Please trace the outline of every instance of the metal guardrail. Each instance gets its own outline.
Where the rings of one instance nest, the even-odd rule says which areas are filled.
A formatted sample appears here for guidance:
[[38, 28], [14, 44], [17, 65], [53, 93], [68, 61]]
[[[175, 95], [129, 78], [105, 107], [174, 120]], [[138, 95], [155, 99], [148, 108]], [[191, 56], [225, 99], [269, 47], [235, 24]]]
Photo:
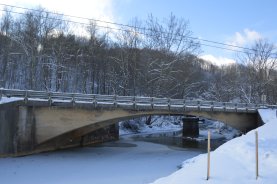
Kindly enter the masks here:
[[216, 111], [247, 112], [256, 111], [261, 108], [277, 108], [277, 105], [268, 105], [243, 103], [221, 102], [194, 100], [177, 99], [163, 98], [147, 97], [129, 96], [105, 95], [91, 94], [69, 93], [53, 92], [40, 91], [26, 90], [4, 89], [0, 89], [0, 101], [2, 96], [9, 97], [15, 97], [22, 98], [26, 103], [29, 101], [48, 101], [50, 106], [53, 102], [68, 103], [91, 103], [96, 106], [101, 105], [111, 105], [116, 107], [119, 106], [130, 106], [133, 108], [146, 108], [159, 109], [178, 109], [187, 111], [191, 110]]

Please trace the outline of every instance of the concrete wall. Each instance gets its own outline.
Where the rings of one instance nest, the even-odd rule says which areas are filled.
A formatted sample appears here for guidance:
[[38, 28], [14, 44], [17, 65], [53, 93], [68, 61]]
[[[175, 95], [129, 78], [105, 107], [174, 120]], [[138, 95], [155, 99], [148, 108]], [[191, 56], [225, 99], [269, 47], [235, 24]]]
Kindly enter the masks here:
[[93, 144], [102, 143], [104, 142], [118, 140], [119, 138], [119, 130], [118, 123], [100, 129], [85, 135], [81, 137], [81, 146], [84, 146]]
[[30, 151], [34, 149], [36, 143], [35, 139], [36, 135], [35, 130], [36, 132], [35, 125], [35, 121], [34, 117], [33, 108], [32, 107], [20, 106], [18, 107], [19, 111], [19, 116], [17, 126], [17, 148], [17, 152], [26, 152]]
[[[46, 125], [50, 130], [46, 128], [46, 130], [38, 129], [37, 125], [41, 125], [40, 117], [36, 116], [35, 109], [34, 107], [22, 106], [22, 103], [10, 103], [8, 104], [4, 104], [0, 106], [0, 157], [11, 156], [17, 156], [30, 154], [45, 151], [60, 149], [77, 146], [81, 146], [103, 142], [114, 140], [117, 140], [119, 136], [119, 132], [118, 127], [116, 122], [111, 121], [108, 123], [99, 124], [94, 126], [88, 126], [75, 128], [75, 129], [66, 133], [57, 135], [53, 138], [46, 141], [42, 144], [38, 144], [38, 139], [39, 135], [47, 133], [49, 131], [58, 132], [54, 131], [60, 127], [50, 126], [49, 128], [47, 125], [51, 125], [53, 118], [53, 114], [49, 113], [48, 116], [50, 117], [46, 120], [49, 120]], [[78, 121], [74, 121], [74, 125], [78, 125]], [[67, 121], [61, 118], [59, 122]], [[71, 119], [73, 118], [70, 115], [66, 118]], [[37, 129], [42, 132], [37, 133]], [[68, 124], [62, 124], [66, 126]], [[61, 116], [65, 118], [65, 116]]]
[[17, 125], [19, 113], [18, 109], [16, 106], [9, 104], [4, 104], [0, 106], [0, 155], [8, 154], [16, 152], [17, 132]]
[[74, 131], [70, 133], [64, 134], [56, 137], [43, 143], [36, 146], [35, 151], [36, 152], [48, 151], [62, 149], [66, 148], [83, 146], [92, 145], [105, 142], [117, 140], [119, 139], [119, 132], [118, 125], [117, 123], [109, 126], [92, 131], [89, 133], [84, 129], [79, 129]]
[[8, 104], [0, 105], [0, 155], [6, 155], [22, 153], [32, 151], [35, 146], [35, 123], [33, 113], [33, 109], [30, 107], [18, 106], [18, 103], [10, 103]]

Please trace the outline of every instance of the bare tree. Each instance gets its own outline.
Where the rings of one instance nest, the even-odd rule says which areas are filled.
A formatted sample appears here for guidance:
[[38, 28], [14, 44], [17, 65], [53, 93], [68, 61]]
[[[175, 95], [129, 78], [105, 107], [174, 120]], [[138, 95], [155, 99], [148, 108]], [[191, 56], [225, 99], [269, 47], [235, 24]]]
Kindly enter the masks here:
[[137, 19], [133, 19], [131, 23], [132, 27], [132, 28], [118, 32], [115, 35], [117, 39], [117, 42], [116, 47], [117, 47], [121, 48], [118, 51], [117, 56], [112, 58], [112, 59], [117, 66], [118, 70], [117, 70], [120, 78], [121, 78], [119, 83], [118, 84], [121, 89], [123, 95], [137, 95], [138, 85], [139, 87], [138, 82], [139, 82], [138, 77], [140, 74], [140, 63], [139, 63], [141, 44], [143, 39], [141, 34], [140, 33], [141, 22]]
[[147, 33], [145, 45], [147, 49], [155, 50], [155, 56], [148, 58], [150, 59], [147, 64], [148, 71], [147, 73], [151, 76], [151, 80], [148, 81], [149, 85], [157, 87], [151, 91], [156, 91], [155, 93], [162, 96], [175, 97], [179, 96], [184, 93], [185, 89], [188, 89], [189, 83], [194, 83], [192, 79], [193, 72], [190, 68], [196, 61], [194, 57], [189, 57], [198, 52], [199, 47], [199, 43], [195, 42], [191, 37], [192, 33], [189, 29], [188, 21], [181, 19], [176, 18], [172, 13], [167, 20], [166, 18], [161, 22], [157, 19], [150, 15], [146, 23], [147, 25]]
[[265, 40], [258, 40], [253, 46], [251, 51], [246, 51], [246, 54], [240, 56], [240, 59], [247, 67], [243, 74], [247, 76], [241, 85], [240, 88], [241, 91], [247, 99], [245, 99], [249, 102], [253, 102], [257, 103], [261, 102], [261, 96], [266, 95], [270, 97], [272, 95], [269, 91], [270, 86], [273, 85], [273, 81], [275, 81], [275, 77], [277, 66], [276, 51], [277, 51], [274, 45]]
[[12, 30], [13, 20], [12, 16], [10, 12], [7, 8], [4, 8], [5, 12], [2, 17], [0, 24], [0, 64], [1, 62], [0, 69], [1, 69], [0, 74], [1, 77], [0, 82], [0, 87], [6, 87], [7, 78], [7, 74], [8, 64], [12, 49], [12, 42], [10, 38], [10, 35]]

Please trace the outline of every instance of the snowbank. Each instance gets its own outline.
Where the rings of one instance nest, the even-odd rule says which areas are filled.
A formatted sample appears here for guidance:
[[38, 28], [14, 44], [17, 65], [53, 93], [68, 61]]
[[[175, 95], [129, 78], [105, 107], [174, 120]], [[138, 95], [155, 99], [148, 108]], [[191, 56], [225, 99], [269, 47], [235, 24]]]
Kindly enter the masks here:
[[263, 184], [277, 184], [277, 178], [277, 123], [276, 110], [264, 109], [258, 111], [266, 124], [256, 130], [259, 132], [259, 173], [260, 177], [256, 181], [255, 172], [255, 129], [244, 135], [234, 139], [226, 143], [213, 152], [211, 154], [211, 176], [210, 180], [206, 180], [207, 155], [205, 154], [200, 155], [183, 163], [183, 168], [167, 177], [156, 180], [153, 184], [175, 184], [192, 183], [199, 184], [203, 183], [222, 184], [231, 184], [235, 183], [246, 184], [256, 183]]
[[11, 98], [6, 97], [2, 97], [1, 99], [0, 97], [0, 104], [8, 103], [16, 101], [22, 100], [22, 98], [14, 97], [9, 97]]
[[[124, 121], [119, 123], [119, 134], [122, 135], [145, 134], [150, 134], [166, 132], [180, 132], [181, 133], [183, 127], [182, 124], [182, 120], [183, 116], [154, 116], [153, 115], [152, 120], [150, 125], [147, 125], [146, 122], [147, 117], [140, 118]], [[242, 133], [241, 132], [221, 122], [205, 119], [205, 122], [199, 122], [199, 127], [200, 133], [199, 131], [200, 137], [197, 139], [202, 140], [207, 138], [208, 130], [208, 129], [211, 131], [212, 135], [212, 139], [224, 139], [228, 140], [238, 136]]]
[[152, 118], [151, 125], [147, 125], [146, 122], [146, 117], [139, 118], [131, 120], [124, 121], [119, 123], [119, 134], [122, 135], [130, 135], [139, 133], [142, 134], [148, 134], [146, 133], [152, 134], [150, 133], [177, 131], [182, 130], [181, 118], [183, 117], [179, 116], [153, 116]]

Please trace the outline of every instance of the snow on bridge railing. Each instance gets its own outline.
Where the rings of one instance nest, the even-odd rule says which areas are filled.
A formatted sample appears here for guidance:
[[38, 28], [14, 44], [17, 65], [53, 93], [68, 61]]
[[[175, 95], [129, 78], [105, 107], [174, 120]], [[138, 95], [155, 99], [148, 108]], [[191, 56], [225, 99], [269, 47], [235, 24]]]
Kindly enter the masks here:
[[0, 88], [0, 101], [2, 96], [9, 97], [16, 97], [23, 98], [26, 103], [30, 100], [49, 100], [50, 105], [54, 102], [58, 102], [87, 103], [93, 103], [96, 105], [106, 104], [113, 105], [128, 106], [132, 105], [135, 107], [142, 106], [146, 106], [154, 108], [160, 108], [164, 107], [173, 108], [180, 108], [190, 110], [196, 110], [194, 109], [203, 110], [212, 110], [222, 111], [220, 110], [229, 111], [238, 111], [236, 112], [245, 111], [254, 111], [260, 108], [277, 108], [277, 105], [267, 105], [243, 103], [223, 102], [206, 101], [198, 100], [175, 99], [165, 98], [148, 97], [128, 96], [107, 95], [91, 94], [72, 93], [52, 92], [42, 91], [24, 90], [6, 89]]

